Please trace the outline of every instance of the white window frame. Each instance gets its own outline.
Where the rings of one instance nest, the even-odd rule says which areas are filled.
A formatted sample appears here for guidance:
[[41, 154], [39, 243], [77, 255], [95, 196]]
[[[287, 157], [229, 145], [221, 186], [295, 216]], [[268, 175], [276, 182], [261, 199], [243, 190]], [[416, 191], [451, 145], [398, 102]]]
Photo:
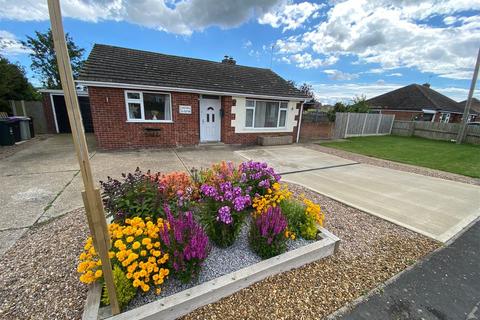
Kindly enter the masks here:
[[[270, 100], [252, 99], [246, 99], [245, 106], [247, 111], [248, 110], [253, 110], [253, 114], [252, 125], [247, 127], [246, 122], [247, 119], [246, 114], [246, 110], [245, 113], [245, 120], [244, 127], [248, 129], [255, 130], [269, 130], [284, 129], [287, 127], [288, 113], [288, 101], [274, 101]], [[256, 105], [257, 101], [265, 102], [269, 102], [271, 103], [273, 102], [278, 104], [279, 110], [277, 118], [277, 126], [275, 127], [255, 127]], [[280, 126], [280, 119], [282, 110], [286, 112], [285, 117], [285, 122], [284, 126]], [[253, 107], [251, 106], [247, 106], [247, 101], [253, 101]], [[284, 107], [282, 107], [282, 103], [284, 103], [287, 105]]]
[[[152, 94], [157, 94], [168, 95], [170, 109], [170, 113], [171, 119], [169, 120], [151, 120], [145, 119], [144, 103], [143, 96], [144, 91], [139, 91], [125, 90], [124, 94], [125, 98], [125, 103], [127, 118], [127, 122], [142, 123], [173, 123], [173, 108], [172, 103], [171, 94], [167, 92], [155, 92], [145, 91], [145, 93]], [[131, 119], [129, 109], [129, 103], [133, 103], [140, 104], [141, 119]], [[139, 94], [139, 99], [132, 99], [127, 97], [129, 93]]]

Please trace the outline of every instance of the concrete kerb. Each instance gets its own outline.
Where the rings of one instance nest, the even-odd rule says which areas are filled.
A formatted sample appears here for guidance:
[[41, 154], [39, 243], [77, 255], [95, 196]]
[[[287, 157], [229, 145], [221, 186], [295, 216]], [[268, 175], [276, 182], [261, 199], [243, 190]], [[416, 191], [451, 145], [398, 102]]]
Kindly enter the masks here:
[[90, 320], [107, 319], [111, 320], [136, 319], [162, 319], [166, 320], [175, 319], [187, 314], [200, 307], [217, 301], [259, 281], [271, 276], [293, 269], [329, 256], [338, 251], [340, 239], [322, 227], [318, 227], [321, 239], [315, 242], [266, 260], [206, 282], [191, 288], [114, 316], [109, 315], [108, 308], [99, 308], [101, 287], [97, 285], [90, 287], [84, 309], [83, 320]]

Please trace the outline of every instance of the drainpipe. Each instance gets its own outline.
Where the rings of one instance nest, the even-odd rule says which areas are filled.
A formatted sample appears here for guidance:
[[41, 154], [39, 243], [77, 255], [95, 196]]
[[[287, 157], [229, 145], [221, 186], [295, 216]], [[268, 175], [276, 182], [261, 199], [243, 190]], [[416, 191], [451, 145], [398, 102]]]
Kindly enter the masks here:
[[301, 104], [299, 118], [297, 128], [297, 132], [296, 143], [300, 142], [299, 141], [301, 126], [302, 120], [303, 108], [303, 104], [308, 100], [304, 100]]

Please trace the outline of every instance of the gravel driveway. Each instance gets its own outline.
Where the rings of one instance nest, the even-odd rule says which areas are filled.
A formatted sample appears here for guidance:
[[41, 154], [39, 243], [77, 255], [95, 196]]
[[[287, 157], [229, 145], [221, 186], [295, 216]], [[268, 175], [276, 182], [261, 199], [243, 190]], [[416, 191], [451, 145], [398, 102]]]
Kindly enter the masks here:
[[[291, 189], [299, 194], [303, 193], [321, 204], [326, 213], [326, 228], [342, 239], [340, 250], [336, 255], [305, 266], [264, 280], [216, 303], [204, 307], [186, 316], [185, 319], [320, 319], [380, 284], [439, 246], [439, 244], [423, 236], [300, 187], [292, 185]], [[59, 218], [28, 230], [22, 238], [0, 258], [0, 318], [5, 320], [20, 319], [80, 319], [86, 295], [86, 287], [79, 283], [76, 272], [76, 259], [81, 250], [87, 231], [83, 210], [79, 209]]]

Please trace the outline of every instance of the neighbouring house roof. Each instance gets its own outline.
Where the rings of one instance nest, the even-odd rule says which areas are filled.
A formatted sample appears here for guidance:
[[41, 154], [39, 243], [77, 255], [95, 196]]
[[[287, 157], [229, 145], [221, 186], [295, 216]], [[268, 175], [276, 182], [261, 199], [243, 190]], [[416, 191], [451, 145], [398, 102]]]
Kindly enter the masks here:
[[426, 85], [413, 84], [394, 90], [365, 101], [373, 108], [413, 111], [422, 111], [423, 109], [427, 109], [439, 111], [446, 111], [462, 113], [464, 108], [459, 106], [457, 102], [442, 94], [432, 89]]
[[[472, 102], [470, 110], [470, 113], [475, 113], [480, 114], [480, 100], [479, 100], [476, 98], [472, 98]], [[461, 109], [464, 110], [466, 103], [467, 100], [465, 100], [458, 103], [458, 104]]]
[[237, 93], [242, 95], [306, 98], [304, 94], [274, 72], [268, 69], [251, 67], [170, 55], [99, 44], [95, 44], [88, 58], [80, 72], [79, 83], [98, 82], [117, 83], [158, 87], [192, 89], [222, 93]]

